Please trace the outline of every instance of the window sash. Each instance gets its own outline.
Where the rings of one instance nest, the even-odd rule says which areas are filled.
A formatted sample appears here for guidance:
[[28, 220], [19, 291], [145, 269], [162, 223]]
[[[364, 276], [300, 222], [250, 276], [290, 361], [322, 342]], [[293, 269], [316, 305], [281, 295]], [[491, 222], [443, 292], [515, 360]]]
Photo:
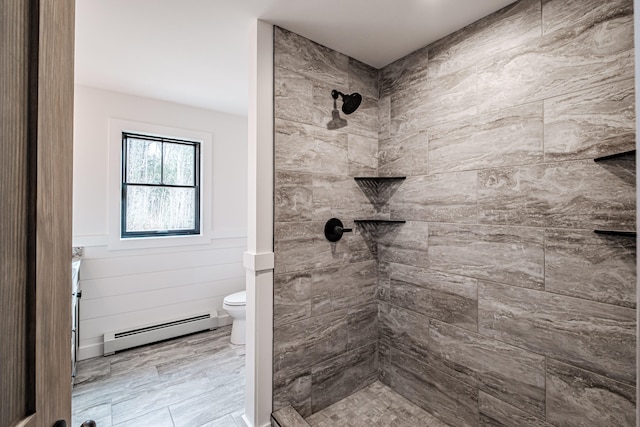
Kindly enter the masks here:
[[[200, 205], [201, 201], [200, 186], [200, 142], [184, 140], [125, 132], [122, 132], [121, 199], [121, 211], [120, 215], [121, 223], [121, 238], [173, 236], [196, 235], [200, 235], [201, 212]], [[194, 190], [194, 228], [189, 229], [150, 230], [138, 231], [127, 231], [127, 190], [129, 186], [165, 188], [182, 188]], [[156, 141], [161, 143], [161, 183], [145, 183], [129, 182], [127, 178], [128, 152], [127, 143], [129, 139]], [[164, 143], [185, 145], [193, 148], [193, 185], [185, 185], [163, 184], [164, 178]]]

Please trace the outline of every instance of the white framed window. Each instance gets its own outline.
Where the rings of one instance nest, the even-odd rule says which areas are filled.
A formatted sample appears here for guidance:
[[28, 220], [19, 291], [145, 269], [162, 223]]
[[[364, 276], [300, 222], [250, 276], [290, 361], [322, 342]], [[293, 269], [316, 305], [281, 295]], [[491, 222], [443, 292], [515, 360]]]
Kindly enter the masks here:
[[203, 244], [211, 242], [211, 211], [212, 166], [211, 151], [212, 137], [210, 133], [115, 119], [110, 119], [109, 126], [109, 205], [108, 249], [132, 249]]

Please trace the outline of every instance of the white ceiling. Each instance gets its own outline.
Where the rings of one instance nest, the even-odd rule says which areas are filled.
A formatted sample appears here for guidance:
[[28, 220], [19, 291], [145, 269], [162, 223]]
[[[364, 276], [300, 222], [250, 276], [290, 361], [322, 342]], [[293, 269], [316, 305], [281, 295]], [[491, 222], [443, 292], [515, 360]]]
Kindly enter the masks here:
[[224, 0], [76, 0], [76, 83], [81, 84], [246, 116], [248, 91], [248, 30], [251, 22], [257, 18], [276, 24], [373, 66], [379, 68], [468, 24], [513, 2], [513, 0]]

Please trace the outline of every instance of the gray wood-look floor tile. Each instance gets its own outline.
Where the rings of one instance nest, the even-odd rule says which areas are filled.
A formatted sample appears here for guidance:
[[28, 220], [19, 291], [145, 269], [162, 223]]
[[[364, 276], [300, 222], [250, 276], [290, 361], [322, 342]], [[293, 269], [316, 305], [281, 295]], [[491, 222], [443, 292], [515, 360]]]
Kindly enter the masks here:
[[[167, 407], [163, 407], [163, 408], [149, 412], [118, 424], [114, 424], [114, 427], [138, 427], [142, 426], [165, 427], [175, 427], [170, 413]], [[97, 426], [102, 427], [103, 424], [97, 422]]]
[[227, 326], [213, 331], [204, 332], [121, 352], [113, 356], [90, 359], [78, 362], [76, 383], [73, 390], [72, 425], [79, 425], [87, 419], [94, 419], [100, 427], [130, 426], [179, 427], [222, 426], [235, 427], [241, 423], [241, 417], [244, 412], [245, 364], [245, 347], [230, 344], [229, 339], [231, 328]]

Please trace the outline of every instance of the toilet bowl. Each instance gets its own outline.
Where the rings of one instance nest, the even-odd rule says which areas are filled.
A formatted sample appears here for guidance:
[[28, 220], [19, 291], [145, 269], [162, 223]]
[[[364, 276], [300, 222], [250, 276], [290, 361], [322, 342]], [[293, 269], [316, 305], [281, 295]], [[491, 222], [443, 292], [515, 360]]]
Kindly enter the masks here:
[[230, 340], [232, 344], [245, 344], [246, 331], [245, 333], [246, 325], [246, 291], [241, 291], [229, 295], [224, 298], [223, 304], [223, 308], [233, 320], [232, 329]]

